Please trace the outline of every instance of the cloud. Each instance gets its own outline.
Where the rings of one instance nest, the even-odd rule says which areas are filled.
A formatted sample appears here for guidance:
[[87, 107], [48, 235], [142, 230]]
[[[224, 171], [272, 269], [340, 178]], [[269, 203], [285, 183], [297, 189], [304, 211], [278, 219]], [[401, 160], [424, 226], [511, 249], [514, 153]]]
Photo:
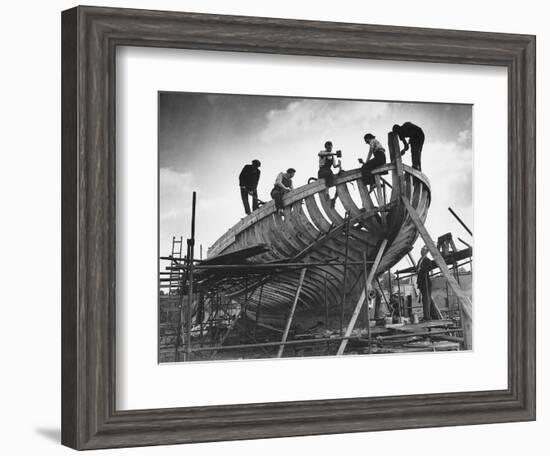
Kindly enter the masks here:
[[383, 118], [389, 109], [388, 104], [377, 102], [375, 107], [372, 102], [356, 102], [333, 100], [300, 100], [290, 102], [286, 107], [279, 109], [272, 109], [265, 114], [266, 124], [263, 130], [258, 133], [262, 142], [272, 142], [280, 140], [288, 140], [306, 137], [317, 138], [323, 138], [354, 128], [360, 135], [362, 130]]
[[467, 147], [471, 147], [472, 141], [472, 134], [471, 129], [467, 129], [460, 131], [458, 134], [457, 143], [462, 146]]
[[192, 189], [194, 185], [194, 178], [191, 172], [180, 172], [176, 171], [171, 168], [161, 168], [159, 175], [160, 211], [160, 218], [161, 222], [180, 218], [184, 213], [190, 213], [189, 204], [185, 204], [192, 193]]

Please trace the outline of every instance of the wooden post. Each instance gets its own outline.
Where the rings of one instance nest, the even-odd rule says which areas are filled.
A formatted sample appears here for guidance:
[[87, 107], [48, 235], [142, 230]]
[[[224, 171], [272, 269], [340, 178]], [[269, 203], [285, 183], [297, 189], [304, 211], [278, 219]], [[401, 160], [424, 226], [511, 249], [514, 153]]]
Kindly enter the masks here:
[[[354, 328], [356, 322], [362, 307], [366, 299], [367, 294], [375, 275], [382, 257], [385, 248], [387, 243], [387, 239], [384, 239], [380, 246], [374, 262], [371, 268], [367, 279], [365, 283], [365, 288], [362, 292], [359, 298], [345, 333], [345, 337], [349, 337]], [[347, 345], [347, 339], [343, 339], [338, 350], [337, 355], [342, 355], [344, 352]]]
[[457, 297], [460, 305], [461, 316], [464, 335], [464, 348], [468, 350], [472, 349], [472, 303], [462, 290], [449, 270], [446, 263], [426, 229], [420, 218], [406, 196], [402, 196], [402, 200], [413, 222], [417, 228], [426, 246], [430, 252], [434, 260], [454, 293]]
[[[408, 252], [407, 255], [411, 264], [411, 265], [414, 269], [416, 274], [418, 272], [416, 263], [410, 252]], [[416, 288], [413, 283], [412, 289], [414, 298], [418, 298], [418, 294], [416, 290]], [[412, 284], [412, 280], [411, 278], [411, 282]]]
[[[385, 204], [385, 202], [381, 181], [380, 177], [377, 173], [374, 177], [375, 178], [376, 192], [376, 198], [378, 203], [378, 207], [382, 209], [382, 208]], [[382, 222], [383, 227], [386, 228], [387, 224], [386, 217], [386, 212], [381, 210], [380, 214]]]
[[398, 306], [397, 310], [398, 312], [398, 316], [401, 317], [402, 315], [401, 303], [402, 301], [401, 297], [400, 282], [399, 271], [396, 272], [396, 277], [398, 292]]
[[264, 285], [262, 283], [260, 290], [259, 298], [258, 303], [256, 307], [255, 321], [254, 332], [254, 338], [256, 338], [257, 326], [258, 326], [260, 311], [262, 298], [263, 290]]
[[186, 361], [190, 361], [191, 351], [191, 340], [192, 318], [193, 290], [193, 277], [194, 255], [195, 229], [196, 199], [196, 192], [193, 192], [192, 201], [192, 209], [191, 232], [191, 238], [187, 240], [188, 248], [188, 305], [187, 310], [186, 333]]
[[[370, 318], [369, 309], [367, 304], [365, 311], [367, 323], [367, 328], [368, 350], [369, 355], [372, 353], [371, 348], [371, 337]], [[367, 273], [367, 266], [366, 253], [367, 252], [363, 251], [363, 273], [365, 284], [365, 290], [368, 290], [369, 286], [369, 277]], [[379, 287], [381, 285], [378, 283]], [[372, 277], [371, 280], [372, 282]]]
[[343, 275], [342, 298], [340, 312], [340, 335], [344, 334], [343, 333], [343, 327], [345, 315], [346, 292], [347, 280], [348, 261], [349, 249], [349, 238], [350, 220], [350, 216], [349, 212], [346, 212], [345, 233], [345, 249], [344, 268]]
[[394, 177], [392, 181], [395, 188], [392, 192], [392, 201], [397, 199], [403, 194], [402, 192], [405, 187], [404, 182], [404, 173], [399, 143], [399, 139], [397, 134], [393, 132], [388, 132], [388, 144], [390, 152], [390, 160], [395, 163]]
[[[236, 325], [240, 317], [240, 313], [243, 311], [241, 309], [239, 312], [231, 322], [225, 334], [221, 338], [219, 346], [223, 346], [224, 343], [230, 333]], [[216, 356], [217, 352], [216, 348], [211, 355], [210, 359], [212, 359]]]
[[[328, 295], [327, 274], [325, 270], [324, 275], [324, 294], [325, 316], [325, 329], [327, 333], [329, 329], [329, 316]], [[330, 341], [327, 341], [327, 355], [330, 355]]]
[[281, 358], [284, 350], [284, 345], [286, 342], [295, 310], [296, 308], [299, 297], [307, 269], [308, 268], [302, 268], [299, 283], [293, 303], [288, 316], [285, 328], [281, 342], [283, 344], [279, 346], [278, 354], [277, 352], [277, 358]]

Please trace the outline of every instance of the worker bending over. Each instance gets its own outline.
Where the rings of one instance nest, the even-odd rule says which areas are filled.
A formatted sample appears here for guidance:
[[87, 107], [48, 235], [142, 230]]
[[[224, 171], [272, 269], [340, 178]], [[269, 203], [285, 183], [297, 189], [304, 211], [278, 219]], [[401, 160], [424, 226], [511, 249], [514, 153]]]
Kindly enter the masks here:
[[364, 141], [369, 147], [369, 151], [366, 162], [361, 159], [357, 160], [362, 164], [361, 173], [362, 181], [365, 185], [374, 186], [374, 181], [372, 171], [376, 168], [385, 164], [386, 162], [385, 150], [379, 141], [370, 132], [364, 135]]
[[275, 201], [275, 205], [279, 213], [281, 213], [283, 208], [283, 195], [293, 189], [293, 184], [292, 180], [296, 172], [295, 168], [289, 168], [286, 172], [282, 172], [278, 175], [274, 184], [274, 187], [271, 192], [271, 196]]
[[[412, 167], [420, 171], [421, 171], [421, 154], [425, 138], [423, 130], [413, 123], [407, 121], [402, 125], [394, 125], [392, 129], [394, 133], [398, 134], [399, 138], [404, 144], [404, 148], [401, 152], [401, 156], [408, 150], [410, 145], [412, 161]], [[407, 138], [409, 139], [407, 143]]]
[[246, 215], [251, 213], [249, 202], [249, 196], [252, 196], [252, 210], [258, 209], [259, 203], [257, 192], [257, 188], [261, 172], [260, 171], [261, 162], [258, 160], [253, 160], [252, 163], [244, 166], [239, 176], [239, 181], [241, 197]]

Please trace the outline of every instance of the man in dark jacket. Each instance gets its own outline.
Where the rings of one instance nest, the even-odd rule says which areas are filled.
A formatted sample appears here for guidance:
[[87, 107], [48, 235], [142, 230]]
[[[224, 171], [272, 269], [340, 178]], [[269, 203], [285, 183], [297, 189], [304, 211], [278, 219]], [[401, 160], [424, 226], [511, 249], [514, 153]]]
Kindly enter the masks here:
[[251, 213], [249, 202], [249, 195], [252, 196], [252, 210], [258, 209], [259, 203], [257, 192], [257, 188], [260, 176], [260, 169], [261, 164], [259, 160], [253, 160], [252, 163], [244, 166], [239, 176], [239, 183], [242, 201], [245, 211], [247, 215]]
[[[404, 148], [401, 152], [402, 155], [408, 150], [410, 145], [412, 161], [412, 167], [420, 171], [421, 171], [421, 154], [425, 138], [423, 130], [416, 125], [410, 122], [406, 122], [402, 125], [394, 125], [392, 129], [394, 133], [398, 134], [399, 138], [404, 144]], [[410, 140], [407, 142], [406, 138]]]
[[432, 283], [429, 274], [435, 265], [434, 261], [429, 259], [427, 255], [429, 250], [426, 246], [423, 246], [421, 250], [421, 257], [417, 265], [417, 288], [419, 289], [423, 307], [423, 313], [425, 322], [438, 317], [432, 302]]

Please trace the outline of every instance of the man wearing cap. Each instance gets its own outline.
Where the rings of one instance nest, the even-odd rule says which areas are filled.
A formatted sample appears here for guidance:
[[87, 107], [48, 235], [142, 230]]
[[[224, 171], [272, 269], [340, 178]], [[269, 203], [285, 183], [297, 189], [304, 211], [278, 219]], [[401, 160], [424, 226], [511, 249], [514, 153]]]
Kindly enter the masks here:
[[[421, 171], [421, 154], [425, 138], [423, 130], [413, 123], [407, 121], [401, 126], [395, 124], [392, 129], [394, 133], [398, 134], [399, 138], [404, 144], [404, 148], [401, 152], [402, 155], [408, 150], [410, 145], [412, 161], [412, 167], [420, 171]], [[409, 139], [407, 143], [406, 137]]]
[[239, 182], [241, 197], [245, 211], [247, 215], [251, 213], [249, 202], [249, 195], [252, 196], [252, 210], [258, 209], [259, 203], [257, 192], [257, 188], [260, 176], [260, 169], [261, 164], [259, 160], [253, 160], [252, 163], [244, 166], [239, 176]]

